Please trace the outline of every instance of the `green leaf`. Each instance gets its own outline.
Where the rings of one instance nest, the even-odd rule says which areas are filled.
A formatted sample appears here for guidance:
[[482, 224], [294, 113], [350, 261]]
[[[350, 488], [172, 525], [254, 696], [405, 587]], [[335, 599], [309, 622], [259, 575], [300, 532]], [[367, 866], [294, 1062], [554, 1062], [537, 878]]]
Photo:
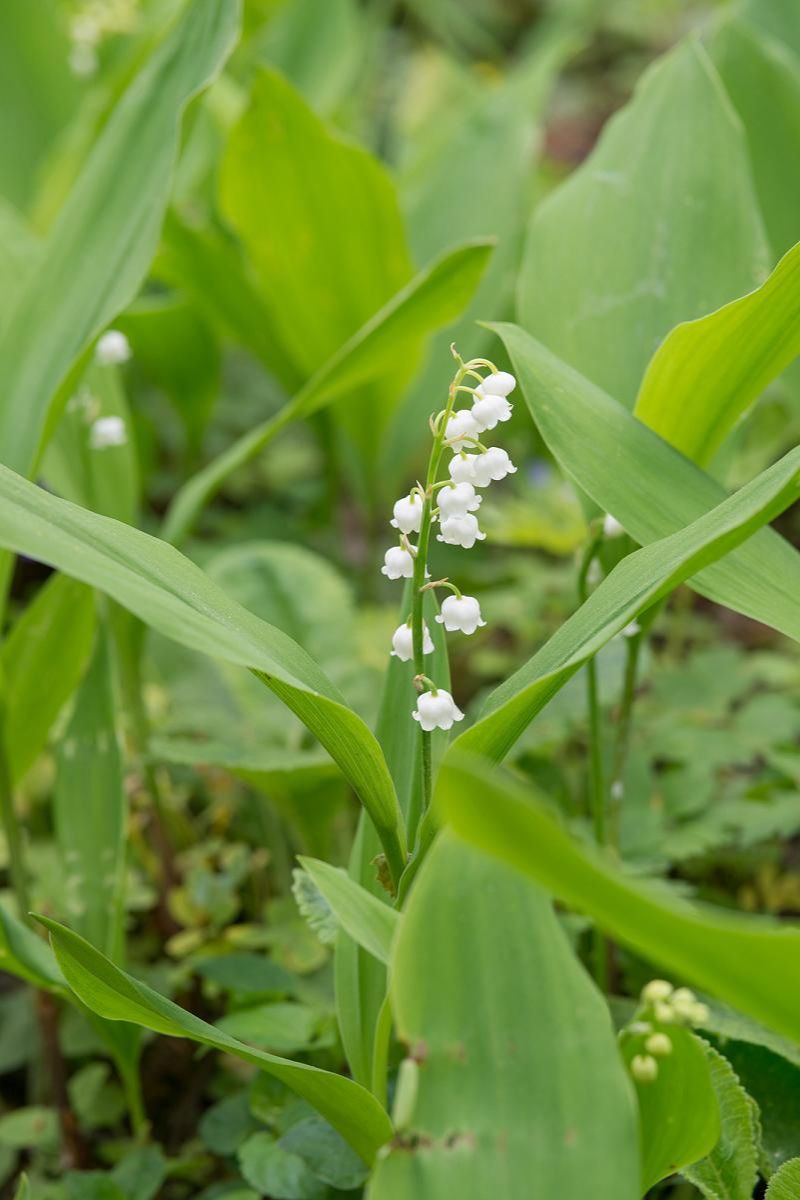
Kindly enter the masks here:
[[364, 1164], [329, 1123], [316, 1116], [312, 1116], [295, 1124], [279, 1141], [283, 1149], [302, 1158], [317, 1177], [334, 1188], [344, 1191], [350, 1191], [360, 1186], [365, 1182], [368, 1172]]
[[[706, 1044], [705, 1051], [711, 1071], [712, 1082], [719, 1104], [721, 1119], [721, 1129], [719, 1139], [707, 1157], [682, 1170], [682, 1174], [709, 1200], [750, 1200], [757, 1180], [758, 1142], [759, 1135], [757, 1110], [725, 1057]], [[692, 1109], [696, 1111], [697, 1103], [694, 1094], [691, 1098]]]
[[737, 422], [764, 390], [800, 353], [800, 243], [788, 252], [765, 283], [757, 290], [696, 321], [677, 326], [664, 341], [649, 364], [636, 403], [635, 416], [692, 460], [706, 465]]
[[63, 575], [56, 575], [45, 583], [17, 621], [0, 648], [0, 677], [3, 681], [3, 710], [5, 744], [13, 783], [19, 782], [43, 748], [54, 721], [78, 684], [90, 657], [95, 623], [95, 604], [91, 589]]
[[753, 287], [768, 269], [768, 252], [752, 181], [744, 132], [704, 48], [692, 38], [662, 57], [643, 75], [629, 104], [608, 122], [591, 156], [534, 212], [520, 278], [519, 323], [563, 359], [631, 409], [646, 365], [661, 340], [675, 324], [705, 314]]
[[403, 835], [398, 802], [385, 760], [371, 731], [345, 704], [332, 684], [304, 651], [279, 630], [258, 619], [227, 596], [202, 571], [172, 547], [144, 533], [52, 497], [5, 468], [0, 468], [0, 545], [57, 566], [100, 589], [165, 636], [202, 653], [250, 668], [318, 737], [354, 787], [378, 828], [393, 870], [398, 873], [403, 860]]
[[45, 991], [64, 991], [65, 980], [51, 949], [45, 941], [0, 905], [0, 968]]
[[299, 860], [329, 905], [342, 928], [358, 944], [382, 962], [388, 963], [392, 942], [400, 921], [400, 914], [378, 899], [348, 876], [346, 872], [319, 860], [300, 856]]
[[130, 1150], [117, 1164], [112, 1173], [112, 1178], [128, 1200], [154, 1200], [166, 1176], [167, 1163], [160, 1149], [153, 1145], [143, 1145]]
[[20, 1177], [14, 1200], [30, 1200], [30, 1189], [27, 1176], [23, 1173]]
[[765, 1200], [800, 1200], [800, 1158], [795, 1158], [785, 1163], [771, 1178], [766, 1193]]
[[21, 1149], [45, 1148], [53, 1150], [58, 1142], [58, 1117], [55, 1109], [38, 1106], [17, 1108], [0, 1116], [0, 1145]]
[[492, 758], [501, 759], [554, 694], [604, 645], [638, 615], [668, 594], [676, 585], [723, 556], [795, 501], [800, 491], [800, 447], [709, 512], [685, 528], [624, 558], [546, 644], [524, 665], [490, 695], [476, 724], [457, 737], [452, 748], [479, 752]]
[[260, 287], [280, 340], [304, 377], [309, 377], [410, 279], [412, 270], [393, 184], [385, 169], [369, 153], [325, 127], [286, 80], [273, 71], [263, 70], [256, 78], [249, 108], [231, 133], [221, 171], [220, 198], [224, 216], [239, 234], [258, 273]]
[[190, 99], [218, 72], [238, 32], [240, 6], [237, 0], [196, 0], [131, 84], [107, 122], [46, 241], [41, 258], [26, 280], [23, 291], [0, 337], [0, 459], [26, 475], [33, 466], [43, 439], [54, 396], [78, 356], [137, 291], [153, 256], [170, 187], [182, 112]]
[[[773, 38], [737, 14], [721, 22], [710, 38], [708, 49], [729, 96], [742, 120], [747, 138], [757, 194], [775, 259], [786, 252], [800, 238], [800, 215], [795, 198], [800, 185], [800, 63], [782, 39]], [[773, 2], [763, 8], [778, 8]]]
[[[614, 515], [636, 541], [646, 544], [684, 527], [725, 499], [725, 489], [626, 411], [622, 406], [513, 324], [495, 327], [506, 344], [529, 409], [545, 441], [563, 469], [605, 511]], [[800, 615], [795, 597], [800, 593], [800, 554], [772, 530], [761, 530], [746, 543], [690, 581], [690, 586], [705, 596], [800, 640]]]
[[[657, 1078], [642, 1083], [633, 1078], [638, 1097], [642, 1158], [642, 1193], [646, 1192], [656, 1183], [710, 1152], [720, 1137], [720, 1109], [703, 1043], [684, 1027], [671, 1025], [657, 1028], [669, 1037], [672, 1049], [669, 1054], [657, 1059]], [[644, 1053], [644, 1037], [624, 1031], [621, 1042], [622, 1055], [629, 1065], [635, 1056]]]
[[124, 938], [123, 932], [127, 821], [127, 810], [121, 749], [116, 725], [110, 650], [107, 633], [102, 629], [98, 638], [93, 661], [79, 690], [73, 713], [58, 747], [54, 808], [56, 841], [63, 863], [62, 877], [66, 911], [76, 930], [113, 959], [120, 957]]
[[[778, 1051], [742, 1040], [734, 1040], [735, 1035], [716, 1039], [717, 1047], [723, 1052], [745, 1089], [760, 1111], [761, 1143], [766, 1160], [773, 1172], [791, 1156], [800, 1155], [800, 1130], [796, 1116], [797, 1097], [800, 1092], [800, 1073], [796, 1062], [786, 1058]], [[797, 1046], [793, 1045], [794, 1058], [798, 1056]]]
[[439, 1200], [527, 1196], [535, 1179], [537, 1194], [568, 1200], [585, 1200], [588, 1179], [596, 1200], [633, 1200], [639, 1196], [639, 1159], [634, 1098], [611, 1028], [607, 1007], [577, 960], [546, 896], [513, 872], [444, 834], [434, 844], [415, 881], [392, 954], [391, 995], [398, 1036], [409, 1048], [408, 1076], [417, 1081], [405, 1097], [399, 1082], [395, 1110], [398, 1132], [387, 1155], [379, 1159], [369, 1190], [370, 1200], [404, 1200], [413, 1195]]
[[108, 1020], [132, 1022], [167, 1036], [186, 1038], [242, 1059], [276, 1077], [318, 1109], [366, 1161], [371, 1162], [377, 1150], [392, 1134], [391, 1125], [384, 1111], [368, 1093], [353, 1081], [302, 1063], [295, 1063], [247, 1046], [198, 1018], [120, 970], [75, 933], [43, 916], [40, 921], [50, 932], [56, 955], [72, 990], [90, 1009]]
[[460, 836], [529, 876], [563, 902], [591, 915], [599, 926], [652, 961], [791, 1038], [800, 1041], [800, 1015], [795, 1000], [800, 985], [800, 929], [685, 901], [660, 886], [627, 876], [592, 848], [574, 841], [551, 814], [545, 802], [530, 788], [523, 789], [476, 757], [446, 761], [439, 774], [436, 793], [445, 818]]
[[276, 1200], [324, 1200], [328, 1189], [314, 1174], [302, 1157], [286, 1150], [269, 1132], [258, 1132], [249, 1137], [239, 1150], [238, 1159], [242, 1175], [260, 1194], [268, 1195]]
[[359, 387], [385, 375], [406, 357], [415, 357], [422, 338], [433, 329], [447, 323], [461, 311], [473, 292], [484, 269], [493, 244], [486, 240], [469, 242], [446, 253], [422, 271], [384, 305], [335, 352], [276, 415], [247, 432], [187, 482], [176, 495], [165, 518], [163, 538], [177, 544], [186, 537], [203, 508], [231, 474], [259, 454], [291, 420], [306, 418]]
[[224, 1033], [255, 1046], [285, 1055], [294, 1055], [311, 1049], [315, 1043], [320, 1014], [307, 1006], [292, 1002], [259, 1005], [230, 1012], [218, 1022], [217, 1027]]

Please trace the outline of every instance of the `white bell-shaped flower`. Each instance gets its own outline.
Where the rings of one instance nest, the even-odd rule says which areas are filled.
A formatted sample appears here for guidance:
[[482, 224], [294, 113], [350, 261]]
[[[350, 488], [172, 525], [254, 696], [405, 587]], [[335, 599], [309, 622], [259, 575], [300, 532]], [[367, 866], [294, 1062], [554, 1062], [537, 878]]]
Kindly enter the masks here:
[[390, 579], [412, 578], [414, 571], [414, 558], [408, 550], [400, 546], [392, 546], [386, 552], [384, 558], [384, 564], [380, 572]]
[[449, 465], [449, 472], [451, 479], [455, 483], [460, 483], [465, 482], [474, 484], [475, 480], [475, 462], [478, 456], [474, 454], [466, 454], [462, 452], [453, 457]]
[[476, 487], [486, 488], [493, 481], [499, 481], [517, 470], [506, 451], [499, 447], [489, 447], [484, 454], [475, 455], [476, 460], [474, 467], [474, 483]]
[[467, 481], [442, 487], [438, 496], [438, 504], [441, 518], [445, 519], [453, 516], [461, 516], [467, 513], [477, 511], [483, 499], [477, 495], [473, 485]]
[[[398, 626], [392, 638], [392, 656], [396, 656], [402, 661], [410, 661], [413, 657], [413, 634], [412, 627], [409, 623]], [[434, 651], [434, 647], [427, 624], [423, 622], [423, 654], [429, 654]]]
[[435, 692], [429, 691], [422, 694], [418, 697], [416, 710], [412, 714], [414, 719], [418, 721], [424, 731], [429, 732], [436, 728], [449, 730], [455, 722], [463, 719], [464, 715], [455, 704], [452, 696], [449, 692], [440, 689]]
[[488, 431], [494, 429], [498, 423], [507, 421], [511, 418], [513, 407], [504, 395], [484, 394], [479, 386], [471, 412], [473, 417], [482, 431]]
[[389, 523], [395, 528], [406, 534], [420, 531], [423, 509], [422, 499], [418, 492], [414, 492], [410, 495], [403, 497], [396, 502], [393, 507], [394, 518]]
[[487, 536], [480, 530], [477, 519], [473, 514], [467, 513], [462, 516], [450, 517], [440, 521], [441, 533], [436, 540], [469, 549], [475, 544], [476, 540], [483, 540]]
[[95, 348], [95, 358], [100, 365], [119, 365], [129, 360], [132, 353], [129, 341], [125, 334], [118, 330], [110, 329], [99, 338]]
[[625, 532], [624, 528], [620, 522], [610, 514], [606, 514], [603, 520], [603, 533], [606, 538], [615, 538], [621, 536]]
[[459, 631], [470, 636], [479, 627], [485, 626], [486, 622], [481, 617], [480, 605], [476, 598], [464, 595], [459, 596], [451, 595], [442, 601], [441, 612], [436, 617], [436, 621], [444, 624], [446, 631]]
[[481, 382], [480, 389], [484, 394], [505, 397], [509, 395], [516, 387], [516, 379], [510, 372], [501, 371], [489, 375]]
[[110, 415], [96, 420], [91, 426], [89, 432], [89, 445], [91, 449], [98, 450], [125, 445], [127, 441], [127, 435], [125, 423], [122, 417], [115, 415]]
[[453, 449], [460, 449], [479, 440], [481, 429], [470, 410], [462, 409], [453, 413], [448, 420], [444, 432], [444, 439]]

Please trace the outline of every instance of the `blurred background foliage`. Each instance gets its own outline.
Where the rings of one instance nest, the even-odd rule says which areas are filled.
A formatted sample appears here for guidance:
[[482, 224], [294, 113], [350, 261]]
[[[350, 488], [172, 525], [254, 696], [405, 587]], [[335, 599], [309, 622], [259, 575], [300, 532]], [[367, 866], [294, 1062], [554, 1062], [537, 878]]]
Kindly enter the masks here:
[[[748, 291], [800, 235], [800, 8], [779, 0], [245, 0], [243, 35], [223, 74], [189, 106], [159, 248], [142, 292], [114, 324], [129, 338], [133, 358], [120, 368], [86, 367], [39, 469], [39, 480], [66, 497], [157, 533], [185, 481], [275, 414], [373, 314], [441, 254], [472, 238], [495, 240], [487, 268], [464, 283], [446, 321], [430, 319], [431, 336], [405, 338], [386, 372], [286, 429], [227, 476], [182, 531], [185, 550], [234, 596], [306, 647], [359, 713], [373, 723], [398, 602], [377, 571], [386, 540], [386, 505], [421, 471], [429, 414], [440, 407], [451, 372], [450, 342], [468, 356], [501, 353], [481, 321], [516, 317], [582, 371], [632, 404], [643, 369], [667, 329]], [[346, 862], [356, 810], [339, 771], [296, 720], [253, 679], [152, 635], [146, 643], [146, 752], [121, 778], [130, 811], [126, 840], [125, 925], [130, 969], [230, 1032], [267, 1049], [339, 1068], [330, 951], [298, 914], [290, 889], [297, 852]], [[794, 645], [681, 589], [657, 620], [642, 664], [620, 834], [623, 857], [641, 872], [752, 912], [800, 913], [798, 655]], [[125, 1099], [94, 1028], [77, 1010], [64, 1011], [58, 1035], [77, 1127], [67, 1166], [96, 1173], [67, 1174], [29, 993], [5, 975], [0, 990], [0, 1179], [10, 1191], [21, 1165], [31, 1174], [36, 1200], [357, 1195], [364, 1178], [337, 1135], [286, 1089], [232, 1060], [196, 1057], [188, 1043], [150, 1037], [143, 1051], [144, 1100], [161, 1148], [137, 1145], [125, 1130]], [[7, 313], [114, 106], [183, 6], [171, 0], [3, 0], [0, 28], [0, 315]], [[507, 441], [520, 472], [481, 509], [490, 542], [466, 562], [443, 546], [435, 569], [481, 597], [488, 630], [453, 650], [454, 694], [471, 710], [575, 609], [576, 563], [592, 512], [551, 460], [520, 402]], [[685, 74], [637, 127], [635, 170], [653, 182], [652, 203], [637, 230], [623, 202], [605, 215], [595, 206], [590, 157], [608, 118], [628, 102], [645, 68], [687, 36], [700, 38], [715, 78], [671, 56], [664, 71]], [[63, 917], [73, 900], [58, 814], [76, 785], [56, 750], [20, 757], [18, 782], [37, 910]], [[583, 686], [573, 679], [515, 748], [515, 768], [539, 781], [579, 831], [586, 826], [586, 722]], [[790, 369], [739, 428], [713, 468], [730, 485], [746, 480], [799, 438], [798, 376]], [[785, 1157], [800, 1152], [799, 1062], [737, 1030], [730, 1036], [753, 1095], [781, 1094], [765, 1140]], [[664, 307], [625, 291], [613, 229], [634, 246], [686, 201], [692, 233], [666, 251], [684, 272]], [[59, 601], [75, 645], [72, 681], [103, 679], [102, 650], [92, 651], [91, 619], [68, 594]], [[105, 451], [85, 474], [86, 408], [128, 421], [132, 441]], [[619, 705], [626, 646], [619, 638], [599, 656], [601, 699], [610, 719]], [[14, 580], [12, 614], [43, 600], [45, 571], [22, 560]], [[700, 133], [732, 141], [714, 188]], [[80, 700], [60, 713], [50, 744], [90, 720]], [[618, 991], [640, 986], [643, 965], [624, 953], [616, 964]], [[162, 803], [155, 822], [147, 796], [155, 777]], [[797, 543], [797, 514], [787, 514], [781, 531]], [[605, 325], [580, 324], [601, 309]]]

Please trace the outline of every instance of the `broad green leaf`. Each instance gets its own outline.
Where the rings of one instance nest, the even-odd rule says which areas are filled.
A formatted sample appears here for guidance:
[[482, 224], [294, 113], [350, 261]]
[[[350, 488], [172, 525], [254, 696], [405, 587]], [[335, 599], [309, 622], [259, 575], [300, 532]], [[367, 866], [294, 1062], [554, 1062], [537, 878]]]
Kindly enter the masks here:
[[[708, 49], [729, 96], [743, 123], [748, 142], [755, 186], [774, 258], [786, 253], [800, 238], [800, 205], [797, 199], [800, 181], [800, 60], [786, 45], [734, 15], [723, 21], [710, 38]], [[764, 7], [780, 7], [773, 3]]]
[[64, 991], [66, 987], [65, 979], [51, 949], [44, 940], [0, 905], [0, 969], [18, 977], [45, 991]]
[[795, 1158], [786, 1162], [771, 1178], [766, 1193], [765, 1200], [800, 1200], [800, 1158]]
[[110, 957], [117, 959], [122, 951], [123, 933], [127, 809], [121, 749], [116, 725], [111, 658], [107, 632], [101, 629], [91, 665], [79, 689], [71, 718], [58, 747], [54, 807], [56, 841], [63, 864], [62, 882], [66, 914], [76, 930]]
[[203, 506], [214, 496], [230, 474], [258, 455], [290, 421], [305, 418], [359, 387], [382, 377], [407, 356], [415, 358], [422, 338], [433, 329], [447, 323], [461, 311], [473, 293], [491, 250], [490, 241], [475, 241], [449, 251], [420, 273], [349, 338], [276, 415], [249, 431], [193, 477], [176, 494], [165, 519], [163, 537], [177, 544], [189, 533]]
[[769, 267], [766, 243], [752, 181], [744, 132], [706, 52], [696, 40], [687, 40], [646, 70], [630, 103], [608, 122], [593, 153], [536, 211], [531, 224], [520, 281], [518, 316], [521, 325], [575, 368], [631, 409], [646, 365], [663, 337], [677, 323], [705, 314], [755, 286]]
[[[715, 1038], [715, 1044], [729, 1062], [747, 1093], [759, 1109], [761, 1151], [767, 1167], [771, 1171], [775, 1171], [790, 1157], [800, 1155], [800, 1130], [797, 1119], [797, 1097], [800, 1092], [800, 1073], [797, 1062], [766, 1046], [723, 1036]], [[796, 1042], [792, 1047], [795, 1060], [799, 1056]]]
[[235, 0], [195, 0], [125, 93], [104, 128], [45, 243], [42, 254], [0, 336], [0, 460], [25, 474], [32, 469], [44, 437], [54, 396], [79, 354], [138, 290], [154, 252], [169, 190], [182, 112], [190, 99], [209, 82], [227, 56], [238, 29], [240, 4]]
[[351, 90], [358, 87], [359, 74], [364, 71], [368, 12], [358, 6], [357, 0], [329, 0], [321, 7], [316, 0], [288, 0], [274, 13], [259, 39], [260, 59], [281, 71], [304, 96], [316, 111], [328, 114], [344, 101]]
[[346, 872], [319, 860], [300, 856], [299, 860], [329, 905], [338, 922], [347, 934], [363, 948], [384, 963], [388, 963], [391, 945], [400, 921], [400, 915], [350, 878]]
[[[682, 1174], [709, 1200], [750, 1200], [757, 1180], [758, 1142], [758, 1118], [753, 1103], [725, 1057], [706, 1044], [705, 1050], [720, 1110], [721, 1128], [718, 1142], [706, 1157], [683, 1170]], [[691, 1109], [696, 1111], [696, 1098], [691, 1096]]]
[[186, 1038], [242, 1059], [273, 1075], [318, 1109], [367, 1162], [371, 1162], [379, 1148], [392, 1134], [391, 1124], [385, 1112], [367, 1092], [351, 1080], [303, 1063], [289, 1061], [245, 1045], [198, 1018], [120, 970], [75, 933], [46, 918], [39, 918], [50, 932], [56, 955], [71, 988], [87, 1007], [107, 1019], [131, 1022], [167, 1036]]
[[681, 582], [728, 553], [795, 501], [800, 493], [800, 447], [730, 497], [685, 528], [622, 559], [585, 602], [525, 665], [491, 693], [477, 723], [460, 735], [452, 746], [502, 759], [527, 726], [555, 694], [605, 644], [643, 611], [650, 608]]
[[565, 903], [589, 914], [602, 928], [655, 963], [793, 1039], [800, 1040], [800, 1012], [795, 1001], [800, 987], [800, 929], [688, 901], [656, 885], [628, 876], [592, 848], [574, 841], [553, 816], [546, 804], [531, 788], [522, 789], [501, 773], [472, 757], [460, 761], [448, 760], [440, 771], [436, 791], [445, 819], [461, 837], [526, 874]]
[[[528, 407], [544, 439], [560, 465], [603, 510], [614, 515], [636, 541], [646, 544], [681, 529], [724, 500], [726, 493], [721, 486], [603, 392], [514, 325], [496, 326], [508, 349]], [[703, 570], [690, 584], [699, 593], [800, 640], [800, 616], [795, 598], [800, 592], [800, 554], [772, 530], [762, 530], [722, 560]]]
[[777, 42], [796, 55], [800, 56], [800, 10], [795, 5], [779, 3], [774, 0], [741, 0], [741, 13], [753, 26], [768, 34]]
[[402, 821], [391, 777], [377, 742], [367, 726], [345, 704], [335, 688], [309, 656], [284, 633], [262, 621], [227, 596], [202, 571], [171, 546], [151, 536], [53, 497], [6, 469], [0, 467], [0, 545], [61, 568], [100, 589], [165, 636], [202, 653], [251, 669], [318, 737], [356, 790], [380, 833], [393, 872], [398, 873], [404, 858]]
[[400, 1082], [396, 1099], [397, 1134], [386, 1156], [381, 1156], [368, 1190], [369, 1200], [406, 1200], [413, 1195], [438, 1200], [526, 1196], [535, 1180], [536, 1193], [565, 1200], [585, 1200], [588, 1180], [596, 1200], [633, 1200], [639, 1196], [639, 1159], [634, 1098], [611, 1028], [607, 1007], [577, 960], [546, 896], [510, 870], [444, 834], [436, 841], [415, 882], [392, 955], [391, 996], [397, 1031], [415, 1065], [407, 1069], [418, 1085], [405, 1097]]
[[285, 1149], [272, 1133], [261, 1131], [251, 1135], [239, 1149], [237, 1157], [242, 1175], [263, 1196], [290, 1198], [294, 1200], [324, 1200], [329, 1190], [315, 1175], [303, 1158]]
[[5, 744], [13, 783], [19, 782], [43, 748], [55, 719], [77, 686], [90, 657], [95, 623], [95, 602], [90, 589], [65, 576], [57, 575], [47, 581], [21, 615], [0, 649], [0, 677], [2, 681]]
[[664, 341], [649, 364], [635, 406], [635, 416], [693, 461], [706, 465], [736, 423], [763, 391], [800, 353], [800, 243], [788, 252], [762, 287], [703, 318], [677, 326]]
[[412, 271], [393, 185], [383, 167], [369, 153], [325, 127], [282, 76], [264, 69], [255, 80], [250, 106], [231, 134], [221, 169], [221, 205], [225, 217], [239, 234], [259, 275], [259, 284], [280, 339], [304, 377], [309, 377], [410, 279]]
[[[339, 934], [335, 950], [335, 970], [337, 1017], [344, 1048], [353, 1076], [366, 1086], [372, 1086], [376, 1031], [386, 994], [386, 972], [384, 966], [351, 939]], [[377, 722], [377, 735], [394, 780], [402, 810], [406, 816], [409, 840], [413, 843], [415, 833], [413, 819], [419, 809], [421, 780], [420, 739], [414, 722], [407, 719], [409, 707], [413, 707], [413, 665], [392, 656], [389, 661]], [[353, 879], [384, 903], [388, 901], [386, 892], [377, 880], [374, 860], [380, 849], [374, 828], [362, 818], [359, 823], [350, 858], [349, 873]], [[425, 618], [435, 647], [430, 663], [434, 675], [447, 688], [450, 677], [446, 638], [442, 625], [434, 620], [438, 608], [432, 591], [426, 594]], [[432, 739], [436, 758], [443, 754], [449, 735], [437, 732]], [[397, 621], [405, 620], [410, 610], [411, 584], [405, 590]]]
[[329, 1123], [316, 1116], [312, 1116], [294, 1124], [279, 1141], [284, 1149], [301, 1157], [320, 1180], [342, 1191], [349, 1191], [359, 1187], [365, 1182], [368, 1172], [363, 1163]]
[[[657, 1059], [657, 1078], [644, 1082], [634, 1081], [638, 1099], [642, 1161], [642, 1193], [646, 1193], [654, 1184], [709, 1153], [718, 1141], [720, 1134], [720, 1109], [703, 1043], [683, 1026], [656, 1027], [670, 1038], [671, 1053]], [[635, 1056], [644, 1053], [644, 1036], [624, 1031], [621, 1040], [622, 1055], [629, 1065]]]

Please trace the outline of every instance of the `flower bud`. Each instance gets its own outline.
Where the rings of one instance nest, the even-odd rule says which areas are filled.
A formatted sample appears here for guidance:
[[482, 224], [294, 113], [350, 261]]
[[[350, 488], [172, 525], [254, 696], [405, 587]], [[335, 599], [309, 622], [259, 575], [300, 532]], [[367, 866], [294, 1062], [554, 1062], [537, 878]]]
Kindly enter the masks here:
[[474, 468], [474, 485], [481, 488], [488, 487], [491, 482], [501, 480], [509, 474], [516, 472], [517, 468], [513, 465], [507, 452], [499, 447], [490, 447], [486, 452], [475, 456], [476, 460]]
[[[400, 661], [410, 661], [413, 657], [413, 631], [410, 624], [403, 624], [398, 627], [393, 635], [391, 655], [398, 657]], [[434, 647], [427, 624], [423, 622], [423, 654], [429, 654], [434, 651]]]
[[384, 565], [381, 569], [381, 573], [385, 575], [390, 579], [412, 578], [414, 573], [414, 558], [408, 550], [399, 546], [392, 546], [386, 552], [384, 558]]
[[89, 436], [89, 445], [91, 449], [98, 450], [124, 445], [127, 441], [127, 435], [125, 423], [121, 416], [112, 415], [97, 419], [90, 427]]
[[406, 534], [420, 531], [423, 509], [422, 499], [418, 492], [414, 492], [410, 495], [403, 497], [396, 502], [393, 507], [394, 518], [389, 523], [395, 528]]
[[467, 548], [472, 548], [477, 540], [484, 540], [486, 535], [479, 528], [477, 519], [473, 514], [469, 513], [462, 516], [446, 518], [440, 522], [441, 533], [437, 536], [438, 541]]
[[463, 719], [464, 715], [457, 707], [450, 693], [443, 690], [425, 692], [418, 697], [416, 710], [412, 714], [413, 718], [418, 721], [424, 731], [429, 732], [436, 728], [449, 730], [455, 722]]
[[653, 979], [642, 989], [641, 996], [642, 1001], [646, 1003], [653, 1003], [667, 999], [673, 994], [673, 987], [668, 981], [660, 979]]
[[606, 514], [603, 521], [603, 532], [606, 538], [615, 538], [624, 534], [625, 530], [619, 521], [610, 514]]
[[472, 484], [468, 482], [461, 482], [443, 487], [439, 492], [438, 503], [441, 518], [445, 519], [450, 517], [467, 515], [467, 513], [477, 511], [483, 499], [477, 495]]
[[449, 418], [444, 431], [444, 440], [455, 449], [461, 449], [466, 445], [478, 441], [481, 431], [480, 427], [470, 411], [466, 409], [455, 411]]
[[494, 395], [505, 397], [509, 395], [516, 387], [516, 379], [511, 373], [502, 371], [488, 375], [482, 382], [480, 386], [480, 390], [487, 395]]
[[442, 602], [441, 613], [436, 616], [436, 621], [444, 624], [446, 631], [459, 631], [469, 635], [473, 634], [478, 627], [485, 626], [486, 622], [481, 617], [480, 605], [476, 598], [464, 595], [460, 596], [450, 595]]
[[648, 1055], [635, 1055], [630, 1062], [630, 1069], [634, 1079], [641, 1083], [652, 1082], [657, 1078], [658, 1072], [658, 1064], [655, 1058]]
[[132, 354], [130, 344], [125, 334], [118, 330], [110, 329], [99, 338], [95, 347], [95, 358], [100, 365], [119, 365], [129, 360]]
[[672, 1042], [668, 1035], [662, 1032], [656, 1032], [649, 1036], [645, 1043], [645, 1048], [649, 1054], [659, 1057], [667, 1056], [672, 1053]]

